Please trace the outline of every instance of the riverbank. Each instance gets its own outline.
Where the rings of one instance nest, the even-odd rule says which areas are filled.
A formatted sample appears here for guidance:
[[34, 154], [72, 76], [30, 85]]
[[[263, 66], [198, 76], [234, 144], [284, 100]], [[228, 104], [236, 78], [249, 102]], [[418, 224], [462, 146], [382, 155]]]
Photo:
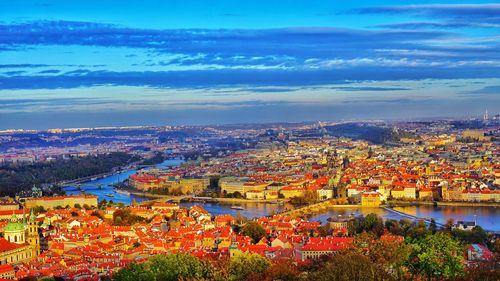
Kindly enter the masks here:
[[500, 207], [500, 202], [441, 202], [435, 201], [437, 202], [425, 201], [398, 201], [392, 200], [387, 202], [386, 206], [389, 207], [412, 206], [451, 206], [462, 207], [460, 206], [467, 207]]
[[[238, 203], [242, 204], [247, 203], [265, 203], [274, 204], [278, 201], [285, 203], [284, 201], [275, 199], [255, 199], [233, 198], [228, 198], [208, 197], [211, 199], [203, 200], [196, 200], [199, 201], [206, 201], [222, 203], [227, 203], [225, 204], [234, 203]], [[130, 194], [134, 196], [147, 198], [152, 199], [163, 199], [167, 201], [169, 200], [173, 201], [186, 200], [195, 197], [191, 195], [181, 195], [179, 196], [150, 193], [141, 192], [137, 191], [127, 190]]]

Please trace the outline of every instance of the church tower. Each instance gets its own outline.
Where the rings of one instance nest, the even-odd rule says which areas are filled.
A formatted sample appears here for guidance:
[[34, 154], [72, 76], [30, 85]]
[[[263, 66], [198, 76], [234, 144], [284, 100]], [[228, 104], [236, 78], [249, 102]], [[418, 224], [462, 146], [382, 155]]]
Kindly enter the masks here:
[[31, 211], [27, 228], [27, 241], [29, 245], [33, 246], [33, 255], [31, 256], [35, 257], [39, 255], [40, 253], [40, 239], [38, 231], [38, 225], [35, 219], [35, 216], [32, 210]]
[[233, 257], [237, 252], [241, 252], [236, 241], [236, 234], [233, 233], [232, 237], [232, 241], [229, 247], [229, 253], [230, 257]]

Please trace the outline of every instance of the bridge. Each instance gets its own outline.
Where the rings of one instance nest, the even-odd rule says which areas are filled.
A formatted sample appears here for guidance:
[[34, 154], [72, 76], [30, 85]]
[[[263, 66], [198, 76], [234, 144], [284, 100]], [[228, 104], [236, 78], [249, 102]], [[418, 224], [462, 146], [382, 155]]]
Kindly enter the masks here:
[[[430, 224], [431, 223], [431, 219], [429, 218], [424, 218], [418, 217], [414, 215], [409, 214], [395, 210], [391, 208], [385, 207], [381, 207], [385, 210], [399, 215], [403, 217], [415, 220], [422, 220], [426, 223]], [[444, 224], [440, 223], [439, 223], [435, 221], [435, 224], [440, 227], [444, 227]]]
[[[155, 195], [153, 196], [158, 198], [155, 198], [150, 200], [144, 201], [139, 202], [138, 205], [150, 205], [156, 203], [164, 203], [166, 202], [179, 203], [182, 201], [192, 198], [194, 196], [188, 195], [177, 196], [165, 195]], [[140, 196], [145, 196], [150, 197], [154, 195], [147, 195], [146, 195], [142, 193], [135, 192], [131, 192], [131, 195]]]
[[92, 190], [103, 189], [103, 187], [113, 186], [111, 185], [113, 184], [87, 184], [81, 183], [83, 184], [73, 184], [62, 186], [66, 189], [65, 190], [71, 191], [80, 190]]
[[[308, 215], [317, 214], [326, 211], [331, 207], [335, 205], [343, 205], [345, 199], [331, 199], [317, 203], [312, 204], [295, 209], [291, 210], [286, 210], [278, 214], [283, 215], [295, 217], [300, 217]], [[347, 205], [345, 206], [349, 206], [351, 205]]]

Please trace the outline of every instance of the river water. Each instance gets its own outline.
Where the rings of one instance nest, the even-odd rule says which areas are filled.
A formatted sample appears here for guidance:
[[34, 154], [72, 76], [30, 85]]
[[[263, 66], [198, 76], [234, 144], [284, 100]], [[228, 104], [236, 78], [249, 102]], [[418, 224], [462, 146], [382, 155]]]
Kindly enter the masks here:
[[[500, 219], [500, 207], [481, 207], [459, 206], [443, 206], [435, 207], [431, 205], [422, 205], [418, 206], [396, 207], [395, 210], [421, 218], [434, 218], [438, 223], [445, 224], [448, 219], [470, 221], [474, 221], [485, 229], [492, 231], [500, 231], [500, 224], [496, 221]], [[118, 203], [130, 204], [135, 199], [137, 203], [148, 199], [149, 198], [114, 193], [112, 185], [124, 181], [131, 175], [137, 172], [137, 170], [130, 170], [99, 179], [82, 183], [81, 188], [84, 192], [98, 196], [99, 200], [105, 199]], [[243, 207], [243, 210], [231, 209], [232, 205], [213, 203], [189, 203], [180, 203], [181, 207], [189, 208], [194, 205], [200, 205], [213, 215], [228, 214], [235, 216], [239, 213], [244, 216], [251, 218], [263, 216], [283, 211], [285, 207], [281, 205], [265, 203], [240, 203], [236, 205]], [[405, 216], [380, 208], [371, 208], [339, 207], [327, 212], [309, 217], [311, 221], [319, 221], [324, 222], [330, 217], [357, 215], [366, 215], [373, 212], [386, 219], [401, 219]], [[149, 168], [160, 168], [165, 169], [171, 167], [179, 166], [184, 160], [171, 159]], [[75, 187], [69, 187], [65, 189], [67, 194], [78, 194], [83, 192]]]

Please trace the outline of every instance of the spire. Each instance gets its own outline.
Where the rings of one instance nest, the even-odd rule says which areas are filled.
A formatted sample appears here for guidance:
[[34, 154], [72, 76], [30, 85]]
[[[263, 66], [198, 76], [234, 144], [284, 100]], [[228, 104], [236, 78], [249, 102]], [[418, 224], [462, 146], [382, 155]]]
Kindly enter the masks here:
[[35, 216], [33, 210], [34, 209], [31, 209], [30, 214], [30, 215], [29, 219], [30, 223], [34, 223], [35, 221]]
[[23, 206], [23, 210], [22, 223], [25, 224], [26, 224], [26, 215], [25, 211], [25, 209], [26, 211], [25, 206]]
[[17, 223], [18, 219], [16, 215], [14, 209], [11, 217], [11, 222], [15, 223], [16, 221]]

